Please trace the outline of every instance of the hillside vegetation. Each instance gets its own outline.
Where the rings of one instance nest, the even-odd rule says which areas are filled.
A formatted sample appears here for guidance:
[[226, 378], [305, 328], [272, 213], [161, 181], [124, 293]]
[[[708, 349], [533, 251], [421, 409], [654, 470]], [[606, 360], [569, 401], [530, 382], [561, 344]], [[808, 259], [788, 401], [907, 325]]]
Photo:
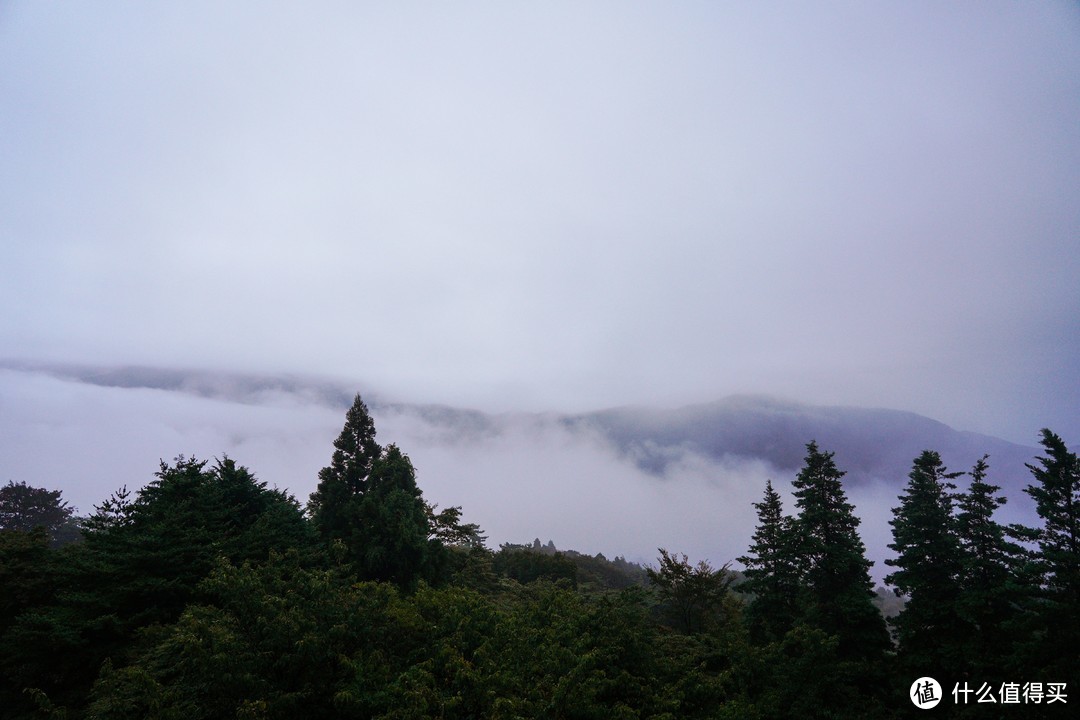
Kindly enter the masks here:
[[211, 462], [183, 457], [161, 465], [154, 479], [134, 495], [122, 487], [87, 518], [77, 519], [58, 493], [11, 482], [0, 490], [0, 717], [13, 719], [424, 718], [889, 718], [921, 712], [909, 700], [913, 680], [930, 675], [940, 681], [946, 701], [935, 712], [956, 717], [983, 717], [988, 697], [1011, 704], [1007, 718], [1065, 716], [1080, 675], [1080, 462], [1057, 435], [1045, 429], [1026, 491], [1035, 503], [1041, 526], [1002, 525], [994, 514], [1004, 502], [985, 457], [965, 474], [949, 470], [932, 449], [916, 457], [894, 510], [888, 591], [873, 588], [866, 554], [834, 455], [810, 440], [791, 486], [795, 511], [787, 514], [771, 481], [754, 507], [758, 520], [738, 572], [661, 548], [654, 567], [566, 550], [539, 541], [490, 549], [480, 527], [465, 521], [461, 507], [438, 508], [425, 501], [409, 457], [397, 445], [379, 445], [368, 408], [357, 395], [308, 503], [268, 487], [230, 457]]

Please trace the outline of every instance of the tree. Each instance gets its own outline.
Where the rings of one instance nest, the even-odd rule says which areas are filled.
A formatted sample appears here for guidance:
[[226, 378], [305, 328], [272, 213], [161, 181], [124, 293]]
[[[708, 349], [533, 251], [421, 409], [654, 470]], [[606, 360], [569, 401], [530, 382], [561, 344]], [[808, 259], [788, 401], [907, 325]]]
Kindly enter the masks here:
[[648, 568], [647, 573], [650, 580], [657, 589], [663, 602], [667, 604], [669, 611], [682, 631], [692, 633], [702, 631], [713, 618], [726, 597], [733, 578], [728, 572], [727, 564], [717, 571], [704, 559], [693, 567], [684, 553], [681, 558], [660, 547], [659, 565], [657, 569]]
[[1037, 513], [1044, 521], [1037, 535], [1047, 591], [1060, 601], [1075, 603], [1080, 599], [1080, 464], [1075, 453], [1069, 452], [1063, 440], [1048, 429], [1043, 429], [1041, 442], [1048, 456], [1036, 458], [1041, 465], [1027, 465], [1037, 483], [1028, 486], [1025, 491], [1035, 500]]
[[448, 547], [473, 548], [484, 548], [486, 538], [478, 524], [461, 522], [462, 510], [460, 506], [452, 506], [439, 511], [438, 506], [425, 503], [425, 509], [430, 530], [430, 539]]
[[793, 627], [799, 613], [800, 575], [794, 544], [791, 518], [784, 515], [781, 498], [768, 479], [762, 502], [753, 503], [758, 515], [758, 523], [748, 555], [737, 558], [745, 567], [744, 574], [747, 580], [738, 588], [741, 592], [752, 594], [753, 598], [747, 607], [746, 616], [752, 641], [759, 642], [778, 640]]
[[357, 502], [367, 489], [367, 481], [373, 465], [383, 450], [375, 440], [376, 431], [367, 407], [358, 393], [347, 413], [344, 427], [335, 442], [330, 465], [319, 472], [319, 482], [316, 490], [310, 497], [307, 510], [323, 540], [348, 539], [356, 522]]
[[366, 489], [357, 502], [357, 520], [350, 537], [359, 575], [366, 580], [391, 581], [402, 587], [412, 587], [425, 569], [428, 559], [430, 529], [427, 508], [415, 479], [415, 470], [409, 458], [392, 443], [372, 465]]
[[1010, 635], [1014, 628], [1010, 627], [1016, 615], [1016, 609], [1024, 599], [1024, 580], [1020, 576], [1028, 553], [1012, 540], [1017, 538], [1017, 529], [1003, 526], [994, 520], [994, 512], [1006, 502], [1006, 497], [996, 495], [1001, 488], [986, 481], [988, 469], [987, 456], [983, 456], [969, 473], [971, 479], [967, 492], [958, 495], [955, 529], [962, 553], [961, 587], [957, 610], [967, 625], [972, 628], [965, 655], [981, 676], [1005, 680], [1004, 653], [1000, 638]]
[[40, 526], [45, 530], [50, 540], [50, 545], [54, 547], [76, 540], [79, 536], [78, 527], [73, 517], [74, 509], [61, 499], [61, 490], [52, 491], [29, 486], [24, 482], [16, 483], [9, 481], [7, 485], [0, 489], [0, 530], [14, 530], [29, 532]]
[[163, 462], [155, 479], [142, 488], [132, 503], [121, 492], [105, 503], [87, 522], [85, 542], [65, 548], [54, 602], [18, 616], [0, 644], [0, 675], [7, 673], [19, 687], [38, 687], [59, 704], [77, 706], [107, 657], [121, 665], [136, 651], [135, 639], [145, 628], [173, 623], [194, 596], [197, 584], [224, 558], [233, 562], [264, 562], [272, 551], [296, 550], [304, 558], [314, 539], [295, 499], [256, 480], [249, 471], [226, 457], [207, 468], [208, 462], [180, 456], [171, 466]]
[[553, 582], [562, 581], [576, 588], [578, 581], [578, 568], [573, 561], [560, 552], [546, 553], [529, 546], [509, 544], [500, 545], [500, 551], [493, 556], [493, 570], [498, 574], [523, 584], [534, 582], [541, 579]]
[[412, 587], [423, 573], [436, 574], [435, 566], [443, 563], [434, 562], [430, 551], [432, 530], [428, 507], [416, 482], [414, 468], [408, 457], [394, 444], [382, 449], [375, 441], [375, 428], [367, 407], [358, 394], [347, 413], [343, 429], [336, 441], [330, 465], [320, 470], [318, 487], [309, 500], [308, 509], [317, 530], [326, 542], [340, 541], [354, 570], [364, 580], [391, 581], [402, 587]]
[[874, 592], [869, 572], [872, 562], [866, 558], [865, 547], [857, 532], [860, 520], [854, 515], [854, 506], [848, 503], [841, 481], [845, 473], [837, 469], [831, 453], [822, 453], [815, 442], [809, 442], [803, 469], [793, 483], [798, 515], [794, 522], [797, 553], [804, 570], [803, 579], [809, 598], [806, 620], [811, 625], [839, 638], [838, 653], [842, 659], [877, 661], [891, 645], [883, 619], [872, 603]]
[[959, 677], [964, 663], [964, 644], [973, 629], [958, 614], [964, 566], [961, 547], [952, 516], [952, 480], [961, 474], [948, 472], [937, 452], [927, 450], [914, 460], [908, 483], [891, 520], [894, 542], [888, 547], [898, 554], [896, 558], [885, 560], [886, 564], [897, 569], [884, 579], [909, 598], [903, 612], [895, 619], [901, 654], [913, 669], [940, 677]]
[[115, 657], [94, 686], [89, 716], [115, 718], [189, 718], [193, 720], [242, 717], [327, 719], [345, 717], [386, 717], [393, 709], [386, 689], [422, 651], [426, 628], [414, 609], [402, 601], [392, 585], [347, 582], [332, 571], [308, 569], [296, 553], [272, 554], [265, 563], [236, 565], [223, 560], [199, 586], [198, 600], [190, 603], [176, 621], [149, 638], [156, 642], [121, 664]]
[[1044, 524], [1034, 533], [1039, 549], [1037, 568], [1043, 580], [1041, 591], [1033, 608], [1037, 618], [1033, 636], [1037, 639], [1031, 661], [1042, 666], [1044, 672], [1051, 673], [1072, 685], [1080, 683], [1080, 464], [1075, 453], [1070, 452], [1061, 438], [1048, 429], [1043, 429], [1041, 443], [1047, 454], [1028, 466], [1035, 480], [1025, 491], [1035, 500], [1037, 512]]

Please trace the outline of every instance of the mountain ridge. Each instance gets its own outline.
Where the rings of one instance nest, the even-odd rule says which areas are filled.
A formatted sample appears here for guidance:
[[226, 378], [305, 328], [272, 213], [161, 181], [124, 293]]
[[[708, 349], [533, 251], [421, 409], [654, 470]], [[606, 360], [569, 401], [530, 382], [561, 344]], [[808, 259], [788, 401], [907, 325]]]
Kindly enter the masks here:
[[[883, 482], [900, 486], [906, 479], [912, 460], [925, 449], [936, 450], [951, 469], [966, 471], [984, 454], [990, 454], [991, 481], [1003, 486], [1012, 497], [1030, 481], [1025, 465], [1038, 454], [1037, 448], [970, 431], [957, 430], [937, 420], [911, 411], [844, 405], [817, 405], [760, 394], [734, 394], [720, 399], [670, 408], [628, 405], [581, 413], [491, 412], [442, 404], [387, 401], [375, 393], [364, 393], [373, 413], [411, 415], [440, 430], [442, 442], [498, 435], [510, 424], [554, 424], [568, 431], [593, 433], [644, 471], [659, 476], [688, 451], [717, 462], [730, 457], [765, 460], [780, 472], [795, 472], [800, 467], [807, 443], [815, 440], [822, 449], [836, 454], [838, 465], [848, 472], [848, 483]], [[150, 389], [246, 404], [259, 404], [278, 394], [334, 407], [347, 407], [355, 394], [344, 381], [292, 375], [264, 375], [131, 365], [113, 366], [33, 362], [0, 360], [0, 368], [21, 372], [40, 373], [69, 381], [122, 389]]]

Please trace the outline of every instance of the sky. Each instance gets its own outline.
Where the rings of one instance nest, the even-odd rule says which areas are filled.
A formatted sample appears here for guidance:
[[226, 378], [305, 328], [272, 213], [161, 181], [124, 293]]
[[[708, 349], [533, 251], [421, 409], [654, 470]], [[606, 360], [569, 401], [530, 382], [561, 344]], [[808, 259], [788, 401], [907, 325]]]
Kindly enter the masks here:
[[[38, 3], [15, 0], [0, 8], [0, 361], [158, 367], [332, 378], [401, 402], [442, 403], [491, 411], [584, 411], [630, 403], [673, 407], [739, 393], [764, 393], [806, 402], [897, 408], [1029, 445], [1045, 425], [1080, 443], [1080, 11], [1069, 2], [724, 3], [562, 2], [540, 3]], [[106, 392], [89, 401], [71, 384], [7, 373], [0, 384], [4, 427], [20, 426], [34, 407], [84, 414], [40, 422], [99, 424]], [[170, 400], [125, 396], [123, 413], [145, 412], [169, 425]], [[9, 433], [6, 475], [31, 464]]]

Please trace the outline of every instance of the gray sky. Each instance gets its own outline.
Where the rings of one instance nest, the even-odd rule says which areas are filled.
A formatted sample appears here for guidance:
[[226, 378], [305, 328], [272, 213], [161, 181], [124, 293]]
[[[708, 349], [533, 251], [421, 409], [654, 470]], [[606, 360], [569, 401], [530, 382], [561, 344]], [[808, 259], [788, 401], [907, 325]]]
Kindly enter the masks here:
[[1043, 424], [1080, 441], [1080, 9], [1067, 2], [843, 3], [15, 3], [0, 5], [0, 353], [4, 359], [304, 373], [345, 379], [402, 401], [443, 402], [495, 410], [581, 410], [628, 403], [675, 405], [741, 392], [766, 392], [805, 401], [896, 407], [1029, 444]]

